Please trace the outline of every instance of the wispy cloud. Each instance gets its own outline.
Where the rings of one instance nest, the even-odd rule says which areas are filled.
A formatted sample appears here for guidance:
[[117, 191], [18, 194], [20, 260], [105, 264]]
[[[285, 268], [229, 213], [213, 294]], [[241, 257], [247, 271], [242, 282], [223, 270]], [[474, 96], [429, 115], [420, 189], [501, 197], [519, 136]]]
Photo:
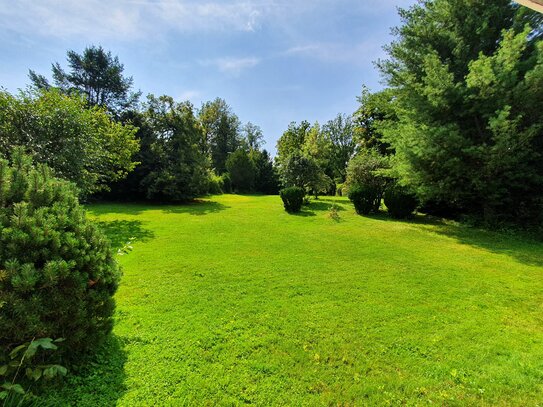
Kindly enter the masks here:
[[0, 31], [9, 30], [26, 34], [34, 34], [65, 39], [74, 36], [79, 36], [92, 39], [114, 38], [122, 40], [145, 39], [172, 31], [179, 32], [202, 32], [225, 31], [252, 32], [269, 23], [289, 29], [297, 25], [292, 22], [301, 17], [303, 21], [307, 21], [311, 15], [349, 10], [353, 13], [376, 14], [393, 11], [396, 5], [405, 5], [413, 0], [216, 0], [38, 0], [0, 0]]
[[200, 91], [196, 90], [186, 90], [179, 94], [176, 100], [186, 101], [187, 100], [191, 101], [198, 100], [201, 98], [202, 94]]
[[108, 1], [98, 0], [40, 0], [0, 0], [0, 28], [23, 33], [36, 33], [43, 36], [66, 38], [73, 36], [81, 36], [94, 39], [115, 38], [122, 40], [140, 39], [172, 30], [180, 32], [198, 32], [227, 30], [234, 31], [253, 31], [257, 29], [268, 3], [238, 0], [224, 1], [172, 0], [112, 0]]
[[201, 65], [206, 66], [212, 66], [216, 67], [219, 71], [237, 76], [243, 71], [254, 67], [259, 64], [261, 60], [260, 58], [252, 57], [234, 58], [236, 57], [224, 57], [210, 60], [206, 60], [200, 61]]
[[354, 44], [325, 42], [300, 45], [294, 46], [287, 49], [280, 54], [283, 56], [294, 56], [317, 59], [326, 62], [351, 63], [362, 64], [373, 60], [383, 56], [382, 44], [380, 39], [369, 39]]

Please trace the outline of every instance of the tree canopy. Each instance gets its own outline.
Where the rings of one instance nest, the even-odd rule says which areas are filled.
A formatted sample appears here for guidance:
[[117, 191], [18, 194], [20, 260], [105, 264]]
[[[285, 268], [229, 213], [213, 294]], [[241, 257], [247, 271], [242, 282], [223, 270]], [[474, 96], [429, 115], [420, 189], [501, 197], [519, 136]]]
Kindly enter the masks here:
[[89, 104], [105, 107], [110, 111], [116, 113], [134, 107], [138, 100], [141, 92], [132, 92], [133, 78], [123, 76], [124, 66], [120, 62], [117, 56], [113, 56], [110, 51], [106, 52], [101, 46], [89, 46], [80, 54], [72, 50], [67, 52], [67, 60], [70, 71], [65, 71], [58, 62], [52, 64], [53, 86], [46, 77], [31, 70], [29, 72], [29, 77], [34, 87], [38, 89], [49, 89], [54, 86], [67, 94], [78, 92], [84, 94]]

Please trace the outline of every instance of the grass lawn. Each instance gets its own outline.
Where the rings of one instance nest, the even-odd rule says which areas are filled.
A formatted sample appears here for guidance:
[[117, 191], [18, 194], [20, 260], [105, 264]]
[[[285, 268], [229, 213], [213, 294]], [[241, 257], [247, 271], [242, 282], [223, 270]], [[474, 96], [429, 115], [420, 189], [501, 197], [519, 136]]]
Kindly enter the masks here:
[[[285, 213], [279, 197], [223, 195], [185, 206], [156, 206], [112, 204], [89, 205], [90, 215], [101, 222], [117, 248], [134, 236], [133, 252], [119, 258], [125, 272], [118, 292], [115, 331], [93, 362], [71, 376], [60, 391], [47, 397], [52, 405], [94, 406], [227, 405], [427, 405], [542, 405], [543, 399], [543, 244], [419, 217], [409, 221], [394, 221], [385, 216], [359, 217], [345, 198], [321, 198], [296, 216]], [[328, 218], [328, 206], [333, 202], [340, 204], [340, 222]]]

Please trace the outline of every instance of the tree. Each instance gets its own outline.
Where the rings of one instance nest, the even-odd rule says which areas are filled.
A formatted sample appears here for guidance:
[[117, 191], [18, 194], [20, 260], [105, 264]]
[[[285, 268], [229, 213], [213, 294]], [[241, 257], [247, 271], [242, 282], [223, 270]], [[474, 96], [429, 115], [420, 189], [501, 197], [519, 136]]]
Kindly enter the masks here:
[[238, 118], [232, 111], [229, 105], [222, 99], [218, 98], [213, 101], [204, 103], [199, 112], [199, 119], [202, 125], [203, 131], [203, 137], [201, 141], [201, 148], [203, 152], [210, 155], [214, 169], [219, 175], [226, 172], [226, 161], [229, 154], [237, 150], [241, 146], [240, 126], [240, 122]]
[[350, 160], [347, 169], [346, 185], [348, 190], [348, 195], [353, 202], [357, 200], [365, 201], [370, 205], [361, 205], [366, 209], [357, 208], [357, 211], [366, 214], [370, 212], [378, 212], [381, 201], [386, 188], [390, 181], [386, 173], [389, 168], [389, 158], [380, 154], [377, 150], [365, 149], [361, 149], [357, 155]]
[[338, 114], [335, 119], [330, 120], [324, 125], [322, 130], [325, 140], [328, 140], [330, 146], [328, 150], [329, 154], [328, 162], [333, 175], [339, 182], [344, 183], [346, 176], [346, 168], [349, 161], [355, 153], [357, 145], [355, 135], [355, 127], [350, 116]]
[[300, 154], [292, 154], [282, 165], [279, 170], [282, 182], [284, 186], [289, 187], [294, 186], [303, 188], [307, 191], [312, 192], [317, 197], [319, 193], [326, 192], [330, 186], [331, 182], [330, 178], [325, 174], [314, 159]]
[[276, 160], [280, 166], [294, 154], [298, 155], [302, 153], [302, 150], [311, 126], [308, 121], [302, 121], [299, 125], [292, 121], [289, 125], [288, 128], [279, 139], [277, 143], [277, 153]]
[[380, 62], [379, 66], [393, 93], [396, 120], [383, 125], [384, 138], [396, 151], [394, 171], [402, 184], [412, 186], [422, 199], [440, 201], [490, 221], [520, 219], [531, 221], [542, 214], [543, 190], [543, 144], [541, 140], [543, 113], [538, 107], [543, 100], [543, 16], [505, 0], [496, 1], [484, 0], [475, 3], [464, 0], [434, 0], [421, 3], [400, 12], [404, 24], [395, 30], [397, 39], [388, 47], [389, 59]]
[[253, 191], [255, 182], [256, 172], [256, 166], [250, 158], [248, 153], [242, 149], [238, 149], [228, 157], [226, 164], [226, 168], [230, 176], [230, 177], [234, 191], [241, 192], [249, 192]]
[[331, 178], [326, 174], [325, 170], [328, 166], [329, 162], [329, 154], [330, 144], [321, 131], [318, 122], [311, 126], [307, 121], [303, 121], [298, 125], [293, 121], [278, 141], [277, 146], [278, 153], [276, 159], [278, 171], [282, 182], [284, 186], [297, 186], [305, 188], [317, 195], [328, 191], [333, 185]]
[[370, 93], [368, 89], [364, 87], [361, 95], [358, 99], [360, 106], [354, 114], [353, 119], [355, 128], [356, 138], [361, 148], [372, 149], [376, 149], [381, 155], [389, 155], [394, 153], [391, 148], [390, 144], [383, 139], [382, 125], [397, 120], [394, 110], [393, 102], [394, 96], [392, 89], [385, 89], [379, 92], [374, 93]]
[[36, 161], [46, 164], [52, 168], [58, 176], [74, 182], [79, 188], [83, 196], [107, 189], [109, 184], [126, 176], [136, 165], [132, 158], [139, 145], [135, 138], [136, 128], [131, 125], [124, 125], [115, 121], [100, 107], [88, 107], [85, 101], [79, 96], [67, 96], [56, 90], [51, 91], [27, 92], [14, 96], [6, 92], [0, 92], [0, 154], [9, 159], [15, 146], [23, 146], [25, 150], [33, 155]]
[[[141, 93], [130, 92], [133, 85], [133, 78], [123, 76], [124, 66], [119, 61], [118, 57], [106, 51], [100, 46], [89, 46], [80, 54], [72, 50], [67, 52], [67, 59], [70, 71], [66, 72], [58, 62], [51, 65], [54, 86], [60, 89], [63, 93], [70, 94], [74, 92], [79, 92], [85, 95], [87, 101], [90, 105], [106, 107], [111, 112], [118, 114], [123, 110], [133, 107], [137, 102]], [[30, 70], [29, 77], [34, 88], [49, 90], [52, 86], [45, 77]]]
[[253, 150], [249, 152], [249, 157], [254, 164], [256, 169], [255, 182], [255, 191], [265, 194], [277, 194], [279, 190], [279, 182], [277, 173], [272, 160], [269, 154], [266, 150], [258, 151], [260, 150]]
[[206, 193], [208, 189], [209, 173], [209, 162], [207, 157], [200, 149], [199, 144], [203, 136], [201, 127], [194, 112], [193, 106], [188, 102], [177, 103], [169, 96], [156, 97], [149, 94], [143, 117], [145, 125], [148, 149], [147, 159], [144, 163], [147, 172], [140, 181], [140, 186], [148, 199], [163, 201], [186, 201]]
[[260, 127], [249, 122], [243, 126], [242, 131], [244, 140], [248, 146], [249, 150], [258, 150], [264, 144], [262, 131]]

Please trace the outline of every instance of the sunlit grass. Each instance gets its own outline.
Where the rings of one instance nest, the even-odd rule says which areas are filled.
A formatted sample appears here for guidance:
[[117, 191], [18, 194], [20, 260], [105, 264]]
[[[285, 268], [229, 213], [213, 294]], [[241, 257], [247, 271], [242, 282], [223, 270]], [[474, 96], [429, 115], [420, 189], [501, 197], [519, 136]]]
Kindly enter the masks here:
[[[277, 196], [246, 196], [224, 195], [186, 206], [90, 205], [90, 214], [101, 222], [117, 247], [134, 238], [132, 253], [119, 257], [125, 272], [117, 298], [116, 324], [113, 335], [95, 362], [71, 378], [61, 392], [50, 396], [52, 404], [87, 406], [106, 405], [139, 406], [170, 405], [369, 405], [381, 404], [494, 405], [537, 405], [543, 398], [543, 244], [418, 217], [409, 221], [392, 221], [387, 216], [362, 217], [355, 214], [352, 206], [343, 198], [325, 198], [314, 202], [299, 215], [286, 214]], [[328, 217], [331, 202], [338, 202], [339, 222]]]

